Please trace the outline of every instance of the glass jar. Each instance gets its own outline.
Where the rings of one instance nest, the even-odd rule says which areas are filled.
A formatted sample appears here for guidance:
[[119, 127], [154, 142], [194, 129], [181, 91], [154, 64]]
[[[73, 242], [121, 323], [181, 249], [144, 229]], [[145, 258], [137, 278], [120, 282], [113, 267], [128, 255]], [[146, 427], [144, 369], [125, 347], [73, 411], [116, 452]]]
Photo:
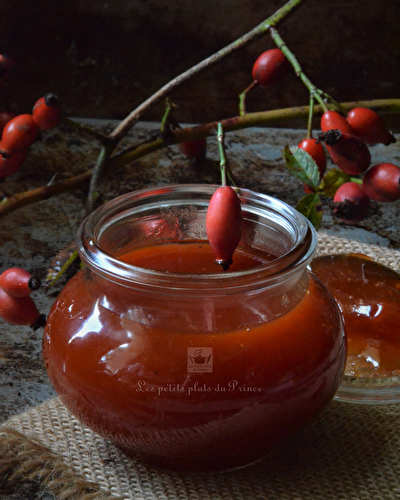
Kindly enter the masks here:
[[50, 379], [62, 401], [77, 418], [96, 432], [112, 441], [129, 455], [156, 466], [183, 471], [215, 471], [246, 465], [262, 458], [276, 445], [311, 421], [332, 399], [340, 383], [345, 364], [346, 344], [339, 311], [332, 297], [307, 268], [316, 248], [316, 234], [309, 222], [293, 208], [274, 198], [243, 189], [239, 190], [244, 218], [243, 236], [237, 251], [268, 257], [252, 267], [224, 272], [217, 266], [212, 274], [203, 273], [196, 258], [190, 257], [190, 272], [173, 272], [140, 267], [127, 262], [125, 256], [139, 250], [143, 256], [154, 247], [183, 249], [184, 260], [186, 245], [206, 245], [205, 218], [208, 204], [216, 185], [178, 185], [134, 192], [115, 199], [96, 210], [82, 223], [77, 236], [77, 247], [84, 266], [66, 285], [55, 302], [46, 325], [44, 339], [44, 357]]

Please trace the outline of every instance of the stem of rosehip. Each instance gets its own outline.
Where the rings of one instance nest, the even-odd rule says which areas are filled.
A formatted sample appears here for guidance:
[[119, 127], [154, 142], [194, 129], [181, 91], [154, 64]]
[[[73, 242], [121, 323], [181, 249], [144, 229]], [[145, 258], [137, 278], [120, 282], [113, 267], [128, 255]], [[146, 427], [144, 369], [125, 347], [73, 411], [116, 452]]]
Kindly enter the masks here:
[[219, 149], [220, 161], [221, 183], [222, 187], [227, 185], [227, 171], [226, 173], [227, 168], [227, 164], [225, 148], [224, 141], [224, 132], [222, 123], [218, 123], [217, 137]]
[[171, 126], [176, 129], [180, 129], [180, 126], [173, 117], [172, 114], [173, 109], [177, 106], [172, 102], [170, 98], [166, 98], [166, 107], [161, 123], [160, 127], [160, 131], [163, 137], [168, 137], [171, 133]]
[[362, 185], [363, 181], [362, 182], [362, 178], [354, 177], [350, 177], [350, 181], [360, 185]]
[[323, 109], [324, 111], [328, 111], [328, 106], [322, 96], [323, 92], [314, 85], [304, 73], [298, 61], [294, 55], [287, 46], [279, 34], [275, 27], [271, 27], [269, 31], [271, 36], [273, 40], [277, 46], [284, 54], [294, 69], [296, 74], [301, 80], [309, 91], [311, 97], [316, 99]]
[[239, 93], [239, 116], [244, 116], [246, 113], [246, 107], [245, 103], [246, 97], [250, 91], [254, 89], [257, 85], [258, 87], [258, 83], [257, 81], [253, 81], [240, 95]]
[[307, 136], [306, 136], [308, 139], [312, 137], [312, 124], [314, 113], [314, 99], [313, 95], [310, 94], [309, 109], [308, 119], [307, 130]]

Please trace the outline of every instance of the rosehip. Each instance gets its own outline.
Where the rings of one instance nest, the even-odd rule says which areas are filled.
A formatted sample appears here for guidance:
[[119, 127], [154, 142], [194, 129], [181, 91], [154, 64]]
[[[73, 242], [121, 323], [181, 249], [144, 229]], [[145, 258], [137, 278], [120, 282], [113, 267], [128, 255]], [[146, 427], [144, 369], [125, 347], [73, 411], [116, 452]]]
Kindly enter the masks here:
[[339, 130], [330, 130], [319, 136], [319, 140], [325, 141], [333, 162], [344, 172], [351, 175], [357, 175], [362, 173], [369, 167], [371, 160], [371, 155], [369, 150], [365, 143], [353, 135], [342, 132]]
[[33, 119], [33, 116], [29, 114], [23, 114], [17, 116], [7, 123], [3, 131], [0, 148], [1, 150], [10, 155], [14, 153], [25, 151], [36, 139], [38, 135], [39, 129]]
[[29, 295], [32, 291], [40, 288], [41, 282], [39, 278], [30, 274], [29, 272], [21, 268], [9, 268], [0, 275], [0, 286], [5, 292], [14, 297], [24, 297]]
[[257, 82], [260, 86], [265, 87], [275, 84], [277, 82], [286, 75], [290, 67], [290, 63], [280, 49], [277, 48], [271, 49], [264, 52], [258, 57], [253, 66], [252, 73], [253, 80]]
[[33, 118], [38, 127], [44, 130], [49, 130], [54, 128], [60, 123], [61, 119], [61, 110], [59, 104], [59, 99], [57, 95], [53, 93], [47, 93], [45, 96], [36, 101], [32, 112]]
[[333, 201], [330, 206], [333, 210], [334, 214], [344, 222], [348, 224], [352, 224], [358, 222], [366, 217], [370, 206], [370, 200], [359, 184], [352, 182], [348, 182], [339, 187], [335, 194]]
[[35, 329], [39, 328], [40, 326], [44, 326], [45, 318], [43, 314], [40, 314], [33, 300], [30, 296], [22, 297], [14, 297], [5, 292], [3, 289], [0, 289], [0, 317], [8, 323], [18, 325], [28, 325]]
[[375, 201], [382, 202], [393, 202], [400, 199], [400, 167], [390, 163], [382, 163], [372, 167], [363, 175], [363, 189], [369, 198]]
[[351, 134], [353, 133], [351, 126], [346, 119], [346, 118], [336, 111], [331, 110], [324, 113], [321, 118], [321, 128], [322, 132], [328, 132], [326, 131], [337, 129], [344, 133]]
[[6, 111], [2, 111], [4, 112], [0, 112], [0, 132], [2, 132], [4, 128], [9, 121], [17, 116], [15, 113]]
[[[4, 156], [0, 153], [0, 179], [4, 180], [7, 177], [13, 174], [18, 171], [25, 161], [26, 157], [26, 152], [16, 153], [9, 157]], [[1, 148], [1, 142], [0, 144], [0, 150]]]
[[201, 139], [190, 140], [179, 144], [178, 147], [182, 154], [184, 154], [187, 158], [191, 159], [200, 160], [204, 158], [206, 154], [207, 147], [206, 138], [199, 138]]
[[242, 235], [243, 219], [241, 208], [241, 203], [235, 191], [229, 186], [222, 186], [215, 191], [210, 201], [206, 217], [206, 231], [209, 242], [216, 256], [215, 262], [222, 266], [223, 270], [228, 270], [232, 262], [232, 257]]
[[[327, 161], [324, 146], [314, 138], [304, 138], [298, 145], [299, 148], [307, 152], [313, 159], [317, 165], [321, 179], [325, 173]], [[306, 184], [303, 184], [305, 192], [309, 193], [314, 192], [312, 188]]]
[[350, 124], [354, 134], [360, 139], [367, 144], [381, 143], [387, 145], [397, 141], [396, 140], [392, 133], [388, 130], [380, 116], [372, 110], [367, 108], [359, 107], [351, 110], [347, 116], [347, 120]]

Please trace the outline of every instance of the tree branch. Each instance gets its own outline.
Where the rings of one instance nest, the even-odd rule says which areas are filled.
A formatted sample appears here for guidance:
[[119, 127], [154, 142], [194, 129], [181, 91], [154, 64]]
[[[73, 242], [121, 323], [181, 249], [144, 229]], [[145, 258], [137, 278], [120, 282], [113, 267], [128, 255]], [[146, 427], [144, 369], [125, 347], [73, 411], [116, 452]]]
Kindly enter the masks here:
[[210, 67], [235, 51], [239, 50], [260, 37], [267, 32], [270, 27], [278, 24], [298, 7], [305, 0], [290, 0], [280, 9], [273, 15], [246, 34], [219, 51], [178, 76], [165, 85], [154, 94], [135, 109], [121, 122], [109, 136], [116, 144], [127, 132], [143, 115], [147, 111], [165, 98], [184, 83], [192, 78], [205, 69]]
[[[170, 145], [205, 137], [216, 130], [219, 122], [214, 122], [194, 127], [189, 127], [174, 131], [167, 141], [159, 137], [150, 142], [145, 142], [135, 147], [130, 148], [116, 155], [109, 160], [107, 172], [113, 171], [131, 162]], [[91, 169], [79, 175], [62, 180], [56, 183], [13, 195], [0, 201], [0, 218], [5, 216], [23, 207], [45, 200], [62, 193], [87, 186], [90, 181], [93, 169]], [[288, 120], [308, 118], [309, 106], [302, 106], [261, 112], [249, 113], [243, 116], [226, 119], [221, 121], [225, 132], [240, 130], [250, 127], [284, 123]], [[347, 111], [358, 106], [371, 108], [379, 113], [400, 113], [400, 99], [381, 99], [383, 100], [360, 101], [341, 103], [341, 107]], [[314, 111], [316, 115], [322, 114], [323, 110], [321, 106], [315, 106]]]

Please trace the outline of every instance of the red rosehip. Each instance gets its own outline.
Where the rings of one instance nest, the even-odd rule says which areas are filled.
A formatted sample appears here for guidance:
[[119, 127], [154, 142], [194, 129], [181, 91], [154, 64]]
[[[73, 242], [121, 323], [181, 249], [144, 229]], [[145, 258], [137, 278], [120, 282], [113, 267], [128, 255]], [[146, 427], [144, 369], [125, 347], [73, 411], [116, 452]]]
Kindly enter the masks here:
[[29, 295], [32, 291], [40, 288], [41, 282], [39, 278], [30, 274], [29, 272], [21, 268], [9, 268], [0, 275], [0, 286], [5, 292], [14, 297], [24, 297]]
[[387, 128], [380, 116], [372, 110], [367, 108], [359, 107], [351, 110], [347, 116], [347, 120], [353, 130], [353, 133], [360, 139], [367, 144], [383, 143], [385, 146], [397, 141], [393, 135]]
[[39, 328], [40, 326], [44, 326], [45, 320], [44, 315], [40, 314], [33, 300], [30, 296], [22, 297], [14, 297], [5, 292], [3, 289], [0, 289], [0, 318], [11, 324], [20, 325], [28, 325], [35, 329]]
[[60, 123], [61, 119], [61, 109], [59, 105], [59, 99], [57, 95], [53, 93], [47, 93], [45, 96], [40, 98], [35, 104], [33, 108], [32, 115], [35, 122], [39, 128], [45, 130], [49, 130], [54, 128]]
[[206, 138], [198, 138], [200, 139], [191, 140], [180, 143], [178, 147], [182, 154], [184, 154], [187, 158], [196, 160], [200, 160], [204, 158], [206, 154], [207, 148]]
[[[307, 152], [313, 159], [317, 165], [321, 179], [325, 175], [327, 160], [325, 152], [323, 145], [314, 138], [304, 138], [298, 145], [299, 148]], [[314, 192], [312, 188], [306, 184], [303, 184], [305, 193], [309, 193]]]
[[363, 190], [360, 185], [354, 182], [346, 182], [336, 191], [333, 201], [330, 205], [336, 217], [337, 217], [347, 224], [353, 224], [365, 218], [368, 212], [370, 204], [370, 200]]
[[267, 87], [274, 84], [283, 78], [290, 68], [290, 64], [286, 57], [280, 49], [274, 48], [264, 52], [258, 57], [253, 66], [252, 73], [253, 80], [263, 87]]
[[6, 125], [9, 121], [17, 116], [15, 113], [6, 111], [2, 111], [4, 112], [0, 112], [0, 132], [1, 134], [3, 130]]
[[[0, 153], [0, 179], [4, 180], [7, 177], [13, 174], [18, 171], [25, 161], [26, 157], [26, 152], [16, 153], [9, 157], [4, 156]], [[1, 149], [1, 142], [0, 144], [0, 151]]]
[[222, 266], [223, 270], [227, 270], [232, 263], [232, 257], [236, 248], [239, 243], [242, 234], [243, 220], [241, 208], [241, 203], [235, 191], [229, 186], [222, 186], [215, 191], [210, 201], [206, 217], [206, 230], [208, 239], [216, 257], [215, 262]]
[[331, 110], [324, 113], [321, 118], [321, 128], [322, 132], [328, 132], [326, 131], [337, 129], [344, 133], [351, 134], [353, 133], [351, 125], [348, 122], [345, 117], [336, 111]]
[[333, 162], [344, 172], [350, 175], [357, 175], [362, 173], [369, 167], [371, 160], [371, 155], [369, 150], [365, 143], [353, 135], [342, 132], [336, 129], [337, 130], [330, 130], [320, 135], [319, 140], [325, 141]]
[[1, 150], [10, 155], [19, 152], [25, 151], [36, 139], [38, 135], [39, 129], [34, 120], [32, 115], [28, 114], [21, 114], [9, 121], [3, 130], [1, 142]]
[[382, 163], [372, 167], [364, 174], [362, 186], [364, 191], [369, 198], [375, 201], [382, 202], [393, 202], [400, 199], [400, 167], [390, 163]]

